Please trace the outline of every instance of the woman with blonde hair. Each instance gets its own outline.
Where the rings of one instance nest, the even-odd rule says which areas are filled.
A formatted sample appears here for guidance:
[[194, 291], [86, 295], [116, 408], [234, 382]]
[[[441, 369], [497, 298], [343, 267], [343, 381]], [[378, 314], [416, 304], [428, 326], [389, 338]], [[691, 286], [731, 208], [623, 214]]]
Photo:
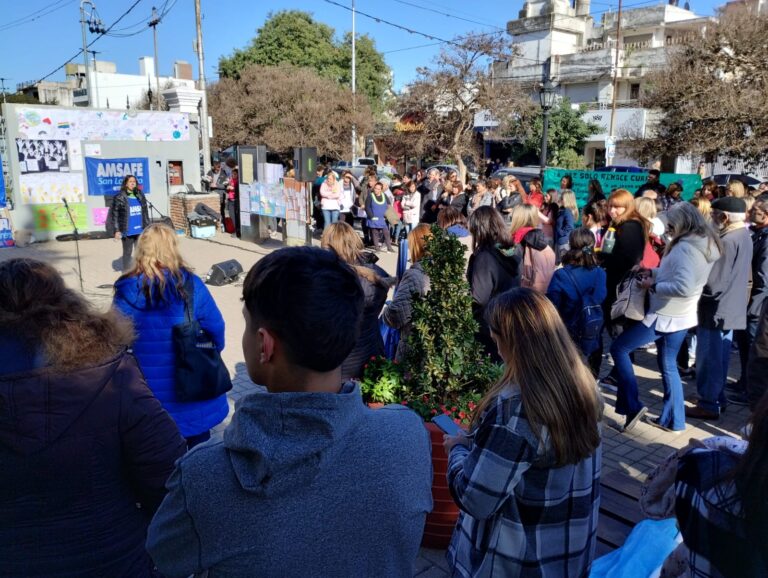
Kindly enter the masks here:
[[711, 201], [705, 197], [694, 197], [690, 202], [701, 214], [707, 222], [711, 224]]
[[558, 262], [569, 249], [569, 238], [570, 234], [574, 229], [579, 217], [579, 213], [575, 195], [571, 189], [561, 191], [559, 200], [555, 226], [555, 245], [557, 249], [557, 258]]
[[[369, 254], [364, 252], [363, 242], [355, 230], [348, 223], [338, 222], [330, 225], [325, 229], [321, 238], [321, 247], [334, 252], [338, 257], [351, 266], [357, 273], [365, 295], [365, 301], [358, 339], [354, 348], [342, 365], [342, 379], [361, 378], [366, 361], [372, 356], [384, 355], [385, 351], [383, 339], [379, 330], [378, 319], [386, 300], [389, 289], [396, 281], [371, 260]], [[321, 300], [323, 296], [317, 296]]]
[[746, 195], [746, 186], [739, 180], [735, 179], [729, 181], [726, 188], [726, 195], [724, 196], [729, 196], [739, 198], [744, 198]]
[[145, 578], [157, 576], [145, 547], [147, 525], [166, 494], [165, 483], [186, 446], [173, 421], [150, 391], [134, 357], [127, 351], [135, 337], [131, 323], [115, 311], [99, 312], [79, 293], [66, 287], [61, 275], [49, 264], [29, 259], [11, 259], [0, 263], [0, 353], [0, 464], [0, 557], [3, 576], [98, 576]]
[[660, 238], [664, 233], [666, 228], [663, 222], [658, 218], [657, 201], [646, 197], [639, 197], [634, 200], [636, 211], [651, 223], [651, 233]]
[[[427, 241], [431, 236], [431, 226], [423, 223], [417, 226], [409, 233], [408, 238], [409, 257], [412, 265], [403, 275], [396, 290], [395, 296], [382, 313], [382, 319], [390, 327], [400, 330], [400, 340], [398, 344], [395, 361], [403, 361], [407, 353], [407, 339], [412, 329], [411, 323], [413, 302], [415, 296], [424, 296], [430, 289], [430, 279], [423, 269], [421, 261], [426, 254]], [[452, 208], [442, 209], [438, 218], [447, 210]]]
[[445, 437], [444, 445], [449, 457], [447, 476], [452, 495], [461, 512], [446, 556], [455, 576], [587, 576], [595, 552], [600, 490], [601, 438], [599, 424], [603, 408], [593, 379], [554, 306], [540, 293], [520, 287], [501, 294], [489, 305], [486, 319], [505, 365], [501, 380], [487, 392], [474, 411], [469, 433]]
[[175, 231], [164, 224], [153, 224], [146, 228], [138, 240], [134, 266], [117, 280], [114, 289], [113, 307], [133, 321], [138, 337], [133, 346], [134, 353], [152, 391], [174, 420], [190, 448], [209, 439], [210, 430], [225, 419], [229, 411], [226, 394], [202, 401], [181, 401], [177, 393], [175, 376], [176, 360], [172, 335], [174, 326], [185, 322], [186, 301], [190, 301], [190, 313], [211, 338], [220, 353], [225, 347], [225, 326], [223, 318], [206, 285], [190, 269], [181, 256]]
[[550, 282], [556, 266], [555, 254], [543, 232], [537, 228], [540, 222], [539, 211], [536, 206], [528, 204], [515, 207], [511, 214], [510, 228], [512, 241], [516, 247], [516, 252], [522, 264], [521, 271], [521, 286], [533, 288], [542, 293], [546, 292]]

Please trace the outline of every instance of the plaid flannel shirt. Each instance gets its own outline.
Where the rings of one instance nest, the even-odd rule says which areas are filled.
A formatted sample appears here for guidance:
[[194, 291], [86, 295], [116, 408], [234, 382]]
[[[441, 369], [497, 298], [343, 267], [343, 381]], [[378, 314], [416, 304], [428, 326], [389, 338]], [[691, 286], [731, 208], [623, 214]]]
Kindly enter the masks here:
[[744, 514], [736, 483], [729, 477], [741, 457], [737, 454], [723, 449], [693, 449], [680, 458], [675, 486], [675, 512], [684, 541], [689, 551], [690, 576], [694, 578], [752, 578], [768, 576], [768, 556], [765, 552], [766, 547], [765, 536], [748, 536], [744, 522]]
[[550, 443], [545, 429], [539, 441], [525, 415], [519, 390], [511, 387], [484, 415], [478, 426], [471, 448], [457, 444], [450, 452], [447, 477], [452, 494], [461, 511], [447, 554], [454, 576], [471, 577], [514, 577], [523, 576], [575, 578], [587, 575], [595, 552], [600, 489], [601, 447], [579, 463], [558, 467], [551, 466]]

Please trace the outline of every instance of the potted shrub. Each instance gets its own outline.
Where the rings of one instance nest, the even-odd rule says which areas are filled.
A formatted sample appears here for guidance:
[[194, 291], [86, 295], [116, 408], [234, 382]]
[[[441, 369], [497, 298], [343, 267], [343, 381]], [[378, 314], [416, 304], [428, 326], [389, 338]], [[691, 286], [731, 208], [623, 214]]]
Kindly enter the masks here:
[[364, 400], [370, 408], [379, 408], [386, 404], [395, 403], [402, 400], [403, 392], [403, 371], [397, 361], [390, 360], [383, 356], [373, 356], [364, 367], [363, 376], [360, 382], [360, 389]]
[[446, 476], [448, 460], [443, 448], [443, 432], [428, 420], [439, 412], [450, 415], [459, 425], [468, 426], [475, 406], [483, 394], [501, 375], [501, 367], [490, 360], [475, 336], [479, 327], [472, 314], [472, 299], [465, 273], [464, 245], [454, 236], [447, 233], [434, 225], [421, 266], [430, 279], [430, 291], [425, 295], [414, 299], [412, 318], [413, 328], [408, 338], [408, 351], [403, 366], [403, 401], [424, 417], [432, 443], [434, 509], [427, 517], [423, 545], [435, 548], [446, 548], [459, 513], [448, 490]]

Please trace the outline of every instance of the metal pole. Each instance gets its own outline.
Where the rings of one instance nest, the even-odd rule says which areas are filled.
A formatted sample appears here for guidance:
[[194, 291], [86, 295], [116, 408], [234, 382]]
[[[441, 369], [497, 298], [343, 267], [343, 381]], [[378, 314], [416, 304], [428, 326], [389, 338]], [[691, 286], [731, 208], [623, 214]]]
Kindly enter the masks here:
[[619, 51], [620, 43], [620, 32], [622, 8], [622, 0], [618, 0], [618, 5], [616, 26], [616, 42], [615, 51], [614, 74], [613, 83], [612, 106], [610, 122], [609, 135], [611, 138], [614, 136], [616, 104], [617, 100], [618, 84]]
[[195, 9], [197, 33], [197, 50], [199, 73], [198, 88], [202, 91], [202, 95], [200, 107], [200, 125], [203, 153], [203, 175], [207, 174], [211, 167], [210, 159], [211, 159], [208, 129], [208, 109], [206, 87], [204, 68], [204, 60], [202, 30], [201, 21], [201, 9], [200, 0], [195, 0]]
[[99, 107], [98, 79], [97, 62], [96, 55], [100, 52], [93, 50], [95, 51], [89, 51], [93, 57], [94, 81], [94, 98], [93, 102], [95, 105], [95, 107]]
[[83, 52], [85, 72], [85, 76], [87, 95], [87, 101], [86, 106], [91, 106], [92, 99], [91, 98], [90, 81], [88, 67], [88, 55], [86, 31], [85, 4], [89, 4], [93, 8], [93, 4], [88, 0], [81, 0], [80, 6], [81, 20], [82, 34]]
[[3, 102], [5, 104], [7, 103], [6, 98], [6, 90], [4, 82], [7, 79], [3, 77], [4, 78], [0, 78], [0, 84], [2, 92]]
[[148, 25], [153, 28], [154, 58], [154, 67], [156, 86], [157, 110], [160, 110], [160, 94], [159, 71], [158, 51], [157, 34], [157, 26], [160, 21], [155, 7], [152, 7], [152, 18]]
[[542, 177], [547, 164], [547, 156], [548, 134], [548, 120], [550, 111], [545, 109], [543, 112], [543, 127], [542, 136], [541, 151], [540, 166]]
[[[351, 83], [353, 103], [353, 115], [355, 114], [356, 110], [356, 43], [355, 20], [355, 0], [352, 0], [352, 61]], [[352, 132], [352, 156], [351, 163], [355, 165], [357, 156], [357, 141], [356, 126], [353, 116]]]

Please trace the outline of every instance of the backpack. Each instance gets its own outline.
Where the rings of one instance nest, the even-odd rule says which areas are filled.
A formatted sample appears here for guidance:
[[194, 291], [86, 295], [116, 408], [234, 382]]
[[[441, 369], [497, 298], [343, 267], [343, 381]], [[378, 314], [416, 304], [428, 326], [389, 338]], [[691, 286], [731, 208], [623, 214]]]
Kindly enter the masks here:
[[578, 284], [574, 275], [568, 268], [562, 268], [569, 275], [579, 297], [581, 309], [575, 319], [569, 324], [567, 328], [575, 343], [581, 350], [584, 355], [588, 356], [598, 349], [604, 322], [604, 318], [601, 304], [596, 303], [588, 297], [594, 293], [593, 288], [586, 297]]

